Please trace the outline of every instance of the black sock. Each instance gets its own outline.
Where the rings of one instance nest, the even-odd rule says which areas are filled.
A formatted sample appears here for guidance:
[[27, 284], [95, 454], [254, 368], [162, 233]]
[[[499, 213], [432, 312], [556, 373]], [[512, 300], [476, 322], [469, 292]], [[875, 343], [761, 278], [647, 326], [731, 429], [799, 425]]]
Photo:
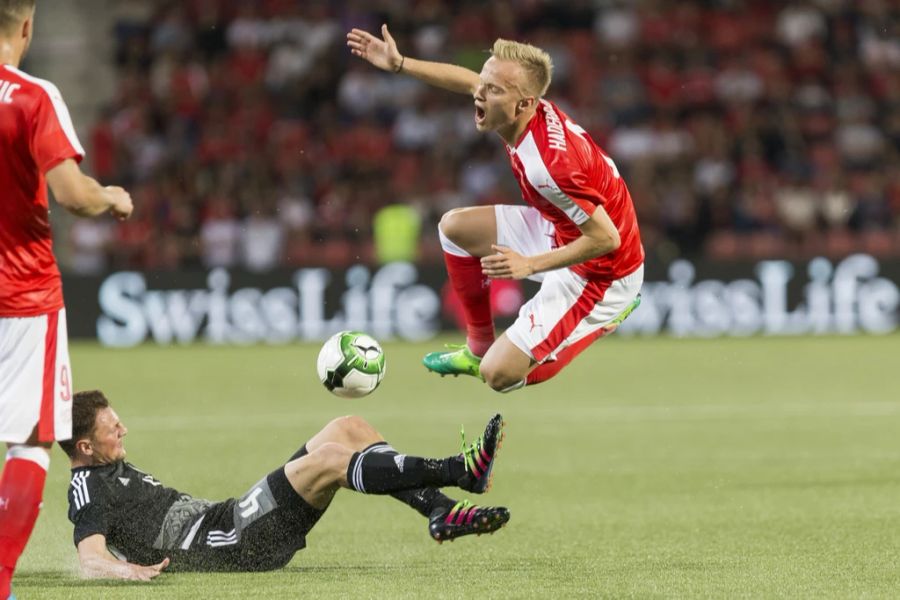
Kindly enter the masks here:
[[308, 454], [307, 448], [305, 443], [301, 448], [296, 451], [288, 460], [287, 462], [290, 462], [294, 460], [302, 457]]
[[444, 494], [436, 488], [428, 487], [423, 488], [394, 492], [389, 494], [394, 498], [406, 504], [414, 509], [427, 518], [431, 516], [436, 509], [450, 510], [457, 502]]
[[385, 442], [379, 442], [353, 455], [348, 465], [347, 478], [350, 488], [363, 493], [383, 494], [426, 487], [438, 487], [455, 485], [465, 472], [465, 465], [459, 456], [443, 459], [432, 459], [399, 454]]

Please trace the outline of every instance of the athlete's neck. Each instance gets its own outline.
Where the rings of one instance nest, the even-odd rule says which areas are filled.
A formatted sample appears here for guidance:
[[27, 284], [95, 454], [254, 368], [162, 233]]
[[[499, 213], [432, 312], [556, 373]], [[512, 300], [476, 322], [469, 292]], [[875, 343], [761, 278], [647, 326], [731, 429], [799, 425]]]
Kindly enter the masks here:
[[7, 64], [17, 68], [21, 61], [22, 53], [22, 49], [18, 48], [7, 39], [0, 38], [0, 64]]
[[527, 129], [531, 120], [535, 117], [536, 110], [531, 110], [522, 115], [515, 121], [507, 127], [503, 128], [498, 128], [496, 132], [505, 142], [509, 146], [516, 147], [523, 134]]

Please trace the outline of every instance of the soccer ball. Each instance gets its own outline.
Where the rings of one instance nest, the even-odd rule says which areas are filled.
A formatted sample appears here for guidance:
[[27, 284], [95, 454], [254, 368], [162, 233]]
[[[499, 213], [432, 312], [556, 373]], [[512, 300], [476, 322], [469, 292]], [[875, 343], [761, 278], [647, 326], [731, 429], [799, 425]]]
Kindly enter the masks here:
[[347, 398], [355, 398], [364, 396], [375, 390], [382, 380], [385, 372], [385, 356], [379, 343], [367, 334], [355, 331], [342, 331], [329, 338], [321, 348], [317, 361], [318, 376], [327, 389], [336, 395]]

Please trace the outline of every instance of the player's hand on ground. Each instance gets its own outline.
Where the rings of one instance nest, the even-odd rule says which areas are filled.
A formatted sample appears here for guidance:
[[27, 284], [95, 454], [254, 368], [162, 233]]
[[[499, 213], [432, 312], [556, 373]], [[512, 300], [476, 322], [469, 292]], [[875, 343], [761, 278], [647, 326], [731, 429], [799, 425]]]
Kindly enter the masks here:
[[490, 278], [497, 279], [522, 279], [530, 276], [534, 274], [534, 270], [529, 258], [521, 255], [509, 248], [504, 246], [492, 245], [491, 247], [495, 253], [481, 258], [481, 264], [483, 273]]
[[352, 54], [364, 59], [379, 68], [388, 71], [396, 71], [401, 63], [402, 57], [397, 48], [396, 42], [389, 32], [386, 24], [381, 29], [383, 40], [378, 38], [363, 30], [354, 28], [347, 35], [347, 44], [351, 49]]
[[133, 210], [133, 204], [130, 194], [123, 188], [116, 186], [107, 186], [105, 189], [110, 198], [110, 214], [119, 220], [125, 220], [130, 216]]
[[169, 558], [165, 558], [163, 561], [155, 565], [149, 565], [145, 566], [137, 565], [133, 565], [132, 574], [132, 579], [142, 581], [149, 581], [157, 576], [168, 566], [170, 561]]

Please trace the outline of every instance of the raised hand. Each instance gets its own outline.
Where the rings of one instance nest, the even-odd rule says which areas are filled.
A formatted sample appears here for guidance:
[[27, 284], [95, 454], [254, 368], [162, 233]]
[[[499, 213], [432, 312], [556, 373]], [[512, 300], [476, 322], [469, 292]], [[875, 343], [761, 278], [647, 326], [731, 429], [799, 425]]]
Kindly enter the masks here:
[[368, 32], [354, 28], [347, 35], [347, 44], [353, 54], [367, 61], [380, 69], [393, 72], [399, 69], [403, 57], [399, 52], [395, 41], [389, 32], [386, 24], [383, 24], [381, 30], [383, 39], [379, 39]]

